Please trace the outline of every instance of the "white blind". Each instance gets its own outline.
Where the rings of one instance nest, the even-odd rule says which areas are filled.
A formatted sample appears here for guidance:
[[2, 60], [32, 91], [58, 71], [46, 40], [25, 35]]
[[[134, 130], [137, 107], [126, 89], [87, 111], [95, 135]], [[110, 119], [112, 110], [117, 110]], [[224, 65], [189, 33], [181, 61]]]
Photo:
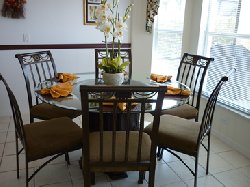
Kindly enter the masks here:
[[249, 23], [250, 13], [249, 9], [250, 5], [250, 0], [209, 0], [208, 6], [207, 23], [207, 27], [205, 31], [205, 40], [203, 48], [205, 49], [204, 54], [212, 57], [216, 60], [209, 66], [206, 85], [204, 89], [205, 94], [210, 94], [218, 81], [226, 72], [232, 68], [236, 68], [236, 72], [231, 76], [228, 82], [219, 95], [218, 101], [243, 114], [250, 115], [250, 30]]
[[154, 41], [153, 50], [153, 60], [152, 65], [151, 72], [156, 73], [163, 74], [167, 74], [171, 75], [176, 76], [181, 56], [182, 40], [184, 20], [184, 13], [186, 0], [180, 0], [176, 1], [170, 0], [160, 0], [160, 6], [158, 10], [158, 16], [156, 16], [154, 27], [154, 32], [153, 43]]

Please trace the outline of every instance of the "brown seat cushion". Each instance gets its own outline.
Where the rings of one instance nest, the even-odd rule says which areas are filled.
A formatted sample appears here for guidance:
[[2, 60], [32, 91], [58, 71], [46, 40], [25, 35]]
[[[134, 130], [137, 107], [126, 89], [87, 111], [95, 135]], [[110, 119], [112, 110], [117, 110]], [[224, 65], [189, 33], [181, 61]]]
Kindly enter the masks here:
[[198, 114], [198, 110], [194, 107], [190, 105], [186, 104], [173, 108], [167, 110], [163, 110], [161, 114], [167, 114], [171, 115], [176, 116], [187, 119], [192, 119], [196, 118]]
[[82, 147], [82, 129], [69, 118], [67, 117], [63, 117], [61, 118], [56, 118], [51, 120], [33, 123], [24, 125], [24, 131], [26, 136], [27, 148], [26, 146], [27, 157], [29, 161], [32, 161], [62, 152], [69, 152], [78, 149]]
[[[199, 134], [200, 128], [200, 124], [186, 119], [180, 118], [176, 116], [167, 115], [163, 115], [160, 119], [159, 133], [157, 137], [158, 137], [157, 141], [158, 141], [157, 145], [164, 148], [169, 148], [173, 150], [179, 151], [190, 155], [195, 155], [197, 147], [197, 139]], [[152, 124], [151, 124], [145, 128], [143, 132], [150, 134], [152, 128]]]
[[[99, 132], [94, 132], [90, 134], [90, 160], [93, 161], [99, 161], [100, 159], [100, 136]], [[115, 161], [124, 161], [125, 157], [125, 139], [126, 133], [123, 131], [119, 131], [115, 133], [117, 133], [116, 140], [116, 144]], [[112, 132], [110, 131], [105, 131], [104, 130], [103, 135], [104, 141], [103, 139], [104, 145], [103, 149], [104, 151], [103, 156], [103, 160], [104, 162], [108, 162], [112, 161]], [[128, 161], [136, 161], [137, 157], [138, 139], [139, 134], [136, 130], [130, 133], [130, 134]], [[149, 135], [143, 132], [142, 141], [141, 160], [143, 161], [150, 160], [150, 155], [151, 141]]]
[[72, 119], [82, 114], [80, 113], [82, 112], [69, 109], [61, 108], [50, 104], [44, 103], [40, 103], [42, 104], [35, 105], [32, 107], [30, 113], [31, 111], [32, 116], [35, 116], [33, 117], [45, 120], [62, 117], [68, 117]]

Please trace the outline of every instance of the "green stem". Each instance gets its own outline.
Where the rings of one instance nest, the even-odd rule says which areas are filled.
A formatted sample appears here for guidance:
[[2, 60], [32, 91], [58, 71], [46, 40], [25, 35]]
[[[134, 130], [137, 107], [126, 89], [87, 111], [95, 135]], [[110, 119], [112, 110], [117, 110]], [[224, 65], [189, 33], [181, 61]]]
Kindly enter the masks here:
[[120, 52], [121, 44], [120, 40], [118, 40], [118, 56], [120, 59]]
[[112, 55], [111, 59], [113, 60], [114, 57], [115, 59], [114, 55], [114, 51], [115, 41], [115, 37], [113, 37], [112, 48], [112, 52], [111, 57]]
[[106, 59], [108, 59], [108, 50], [107, 37], [105, 35], [105, 39], [106, 51]]

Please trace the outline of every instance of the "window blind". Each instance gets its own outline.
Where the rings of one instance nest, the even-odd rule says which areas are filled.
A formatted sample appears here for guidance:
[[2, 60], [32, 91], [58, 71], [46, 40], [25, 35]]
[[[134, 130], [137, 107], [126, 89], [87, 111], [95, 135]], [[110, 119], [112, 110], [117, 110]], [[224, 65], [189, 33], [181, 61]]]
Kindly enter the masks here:
[[236, 68], [236, 72], [230, 76], [229, 81], [222, 90], [218, 98], [218, 101], [237, 111], [250, 117], [250, 43], [250, 30], [249, 23], [250, 11], [248, 10], [250, 6], [250, 0], [209, 0], [208, 7], [207, 20], [206, 18], [207, 23], [205, 33], [205, 40], [203, 48], [205, 55], [213, 57], [215, 59], [213, 63], [211, 63], [208, 69], [208, 73], [205, 88], [203, 88], [205, 94], [209, 95], [212, 91], [218, 81], [226, 72], [232, 68]]

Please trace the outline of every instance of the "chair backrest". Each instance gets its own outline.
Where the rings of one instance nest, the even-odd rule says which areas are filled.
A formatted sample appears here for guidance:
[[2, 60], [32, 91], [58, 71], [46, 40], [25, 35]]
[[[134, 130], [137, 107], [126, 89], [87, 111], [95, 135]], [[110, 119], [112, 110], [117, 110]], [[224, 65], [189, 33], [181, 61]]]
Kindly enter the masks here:
[[20, 140], [23, 146], [25, 146], [25, 140], [24, 142], [25, 134], [23, 127], [23, 123], [19, 106], [15, 97], [13, 93], [9, 87], [6, 81], [0, 73], [0, 82], [4, 82], [3, 83], [7, 91], [10, 103], [11, 108], [12, 110], [13, 116], [15, 127], [16, 134], [17, 136]]
[[[143, 162], [142, 145], [143, 144], [142, 139], [146, 135], [143, 131], [144, 127], [145, 112], [151, 112], [154, 117], [153, 128], [151, 136], [151, 150], [150, 154], [151, 158], [151, 163], [155, 164], [156, 150], [156, 137], [158, 132], [161, 108], [166, 88], [165, 86], [154, 87], [152, 86], [107, 86], [99, 85], [93, 86], [81, 85], [80, 87], [82, 107], [82, 115], [83, 141], [84, 165], [87, 167], [89, 158], [89, 152], [92, 147], [89, 144], [90, 135], [92, 134], [90, 127], [95, 125], [89, 115], [93, 112], [97, 114], [98, 119], [98, 129], [93, 133], [98, 133], [97, 138], [99, 137], [98, 144], [101, 148], [97, 152], [99, 160], [96, 162], [101, 162], [105, 160], [104, 153], [108, 151], [112, 158], [108, 163], [116, 164], [118, 163], [117, 168], [121, 163], [125, 168], [129, 165], [138, 166], [141, 164], [149, 164], [149, 162]], [[136, 146], [136, 158], [137, 162], [131, 163], [128, 154], [131, 149], [129, 142], [134, 140], [133, 146]], [[103, 145], [107, 143], [103, 142], [104, 134], [108, 132], [109, 133], [110, 140], [107, 144], [112, 145], [110, 150], [105, 149]], [[123, 148], [124, 155], [123, 160], [116, 160], [117, 148], [122, 146]], [[116, 127], [122, 114], [124, 116], [125, 126], [123, 131]], [[133, 121], [130, 117], [137, 114], [139, 123], [137, 129], [131, 128]], [[118, 145], [120, 140], [115, 138], [119, 133], [123, 133], [127, 136], [124, 137], [126, 143], [122, 145]], [[107, 121], [106, 116], [111, 115], [111, 120]], [[134, 139], [134, 134], [137, 133], [137, 139]], [[109, 126], [108, 131], [106, 126]], [[154, 106], [151, 109], [150, 106]], [[111, 166], [115, 168], [115, 165]]]
[[40, 51], [38, 52], [30, 53], [16, 54], [15, 56], [19, 61], [20, 64], [23, 71], [23, 75], [26, 83], [26, 90], [27, 88], [29, 107], [31, 108], [33, 105], [38, 104], [39, 101], [36, 97], [35, 99], [31, 96], [33, 96], [33, 88], [37, 86], [43, 81], [55, 78], [57, 73], [56, 68], [54, 61], [54, 60], [50, 51]]
[[194, 106], [199, 112], [200, 102], [200, 98], [202, 93], [202, 89], [204, 81], [205, 76], [209, 65], [211, 61], [215, 61], [214, 60], [213, 58], [209, 58], [197, 55], [190, 54], [185, 52], [182, 58], [178, 69], [177, 80], [183, 83], [188, 86], [191, 89], [193, 96], [192, 98], [191, 96], [188, 102], [191, 106]]
[[204, 139], [206, 135], [210, 133], [212, 125], [213, 117], [216, 104], [218, 96], [223, 84], [227, 81], [228, 81], [228, 76], [223, 76], [217, 84], [210, 96], [207, 103], [204, 111], [202, 120], [200, 128], [200, 132], [198, 138], [197, 143], [199, 143]]
[[[120, 51], [122, 62], [123, 63], [129, 61], [130, 63], [126, 70], [125, 75], [125, 81], [131, 80], [132, 74], [132, 56], [131, 49], [129, 48], [121, 48]], [[95, 79], [102, 79], [102, 72], [99, 71], [98, 64], [102, 62], [102, 59], [106, 57], [106, 49], [95, 49]], [[116, 57], [117, 57], [118, 51], [118, 49], [114, 49], [114, 52], [113, 56]], [[112, 50], [113, 49], [108, 49], [109, 57]]]

